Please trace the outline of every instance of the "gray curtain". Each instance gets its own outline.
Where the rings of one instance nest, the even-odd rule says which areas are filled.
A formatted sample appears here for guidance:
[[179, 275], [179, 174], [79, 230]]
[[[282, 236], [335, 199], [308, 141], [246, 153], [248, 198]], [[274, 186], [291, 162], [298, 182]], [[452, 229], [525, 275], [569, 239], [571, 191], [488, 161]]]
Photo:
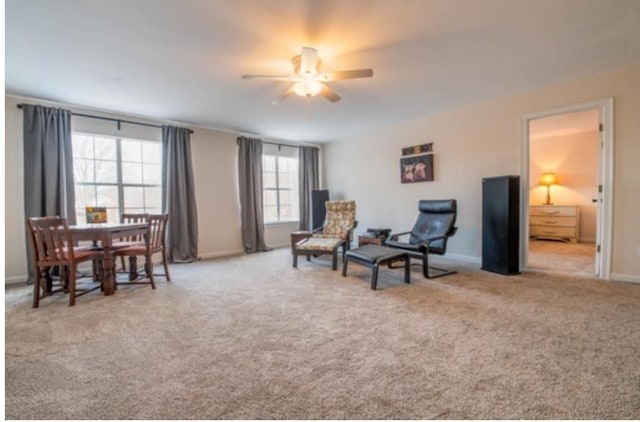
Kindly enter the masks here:
[[319, 149], [316, 147], [301, 146], [299, 149], [299, 198], [300, 222], [299, 226], [300, 230], [311, 230], [311, 191], [319, 188], [319, 182], [318, 155]]
[[[69, 110], [24, 104], [23, 109], [24, 169], [25, 218], [58, 215], [66, 218], [71, 226], [76, 222], [74, 206], [75, 202], [73, 170], [71, 127], [71, 114]], [[29, 240], [27, 240], [27, 255], [29, 282], [33, 281], [35, 276], [33, 267]]]
[[263, 204], [262, 141], [258, 139], [239, 137], [237, 141], [239, 146], [238, 154], [239, 191], [241, 211], [242, 239], [245, 252], [250, 253], [270, 250], [266, 245], [264, 237]]
[[197, 245], [198, 237], [197, 214], [190, 143], [190, 129], [170, 126], [162, 126], [162, 135], [163, 158], [162, 165], [162, 196], [163, 212], [168, 213], [167, 233], [166, 244], [167, 252], [170, 262], [178, 263], [191, 262], [198, 260]]

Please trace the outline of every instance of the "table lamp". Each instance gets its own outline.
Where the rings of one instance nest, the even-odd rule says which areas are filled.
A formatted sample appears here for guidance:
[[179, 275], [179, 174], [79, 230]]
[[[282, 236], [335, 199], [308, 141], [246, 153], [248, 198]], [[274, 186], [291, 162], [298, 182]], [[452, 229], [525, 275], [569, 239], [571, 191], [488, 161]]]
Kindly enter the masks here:
[[542, 185], [546, 186], [547, 190], [546, 202], [542, 204], [544, 205], [553, 205], [551, 201], [550, 200], [550, 186], [554, 184], [557, 184], [557, 179], [555, 173], [551, 172], [547, 172], [549, 173], [543, 173], [540, 178], [539, 183], [541, 185]]

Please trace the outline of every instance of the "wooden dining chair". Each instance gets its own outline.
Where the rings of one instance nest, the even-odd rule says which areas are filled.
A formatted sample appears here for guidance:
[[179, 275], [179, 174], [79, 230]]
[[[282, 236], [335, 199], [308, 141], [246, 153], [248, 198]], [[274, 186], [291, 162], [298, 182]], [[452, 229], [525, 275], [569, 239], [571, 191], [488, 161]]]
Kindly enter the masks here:
[[[133, 244], [113, 251], [114, 256], [129, 257], [129, 282], [118, 282], [118, 284], [151, 284], [155, 290], [155, 286], [152, 259], [154, 254], [161, 253], [165, 272], [164, 275], [170, 282], [170, 277], [166, 258], [165, 247], [165, 236], [166, 226], [168, 219], [168, 214], [161, 214], [157, 215], [149, 215], [148, 220], [148, 231], [145, 242]], [[144, 270], [148, 282], [140, 281], [136, 269], [137, 256], [145, 256], [145, 261]]]
[[[131, 246], [144, 244], [145, 240], [142, 235], [136, 236], [131, 236], [124, 238], [119, 239], [113, 243], [112, 248], [115, 250]], [[149, 218], [149, 213], [123, 213], [121, 216], [121, 223], [147, 223]], [[124, 256], [121, 256], [122, 271], [127, 271]]]
[[[41, 297], [46, 297], [58, 292], [69, 293], [69, 306], [75, 305], [75, 298], [96, 289], [100, 288], [99, 284], [93, 288], [80, 290], [78, 295], [76, 290], [77, 265], [82, 262], [95, 260], [101, 258], [101, 252], [83, 247], [74, 247], [67, 220], [58, 216], [53, 217], [36, 217], [27, 219], [27, 226], [35, 271], [36, 276], [34, 282], [33, 307], [38, 308]], [[52, 267], [60, 267], [60, 286], [55, 290], [52, 277], [49, 272]]]
[[167, 262], [165, 240], [166, 242], [166, 229], [168, 221], [169, 213], [154, 215], [150, 216], [158, 221], [157, 229], [159, 229], [154, 238], [152, 250], [152, 254], [161, 253], [163, 263], [164, 271], [164, 276], [166, 277], [167, 281], [171, 281]]

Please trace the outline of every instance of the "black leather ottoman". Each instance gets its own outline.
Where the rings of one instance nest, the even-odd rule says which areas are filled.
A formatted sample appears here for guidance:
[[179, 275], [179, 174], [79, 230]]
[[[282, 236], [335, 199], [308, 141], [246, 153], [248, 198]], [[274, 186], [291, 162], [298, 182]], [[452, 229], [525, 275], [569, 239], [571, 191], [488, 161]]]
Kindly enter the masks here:
[[383, 264], [387, 264], [399, 259], [403, 259], [405, 264], [404, 267], [405, 274], [404, 283], [410, 283], [410, 257], [406, 252], [397, 249], [376, 245], [368, 244], [363, 246], [347, 251], [345, 257], [343, 266], [342, 275], [346, 276], [348, 262], [352, 261], [368, 267], [372, 269], [371, 289], [376, 291], [377, 285], [377, 279], [379, 266]]

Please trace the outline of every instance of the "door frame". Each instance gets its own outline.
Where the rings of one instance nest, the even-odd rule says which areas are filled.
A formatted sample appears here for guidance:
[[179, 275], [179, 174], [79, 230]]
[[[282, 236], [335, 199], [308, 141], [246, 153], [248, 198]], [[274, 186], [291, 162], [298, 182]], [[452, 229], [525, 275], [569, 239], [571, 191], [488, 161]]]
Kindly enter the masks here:
[[520, 239], [520, 268], [526, 271], [529, 248], [529, 218], [528, 214], [529, 198], [530, 149], [529, 130], [529, 122], [535, 119], [591, 109], [598, 109], [600, 121], [602, 128], [600, 132], [600, 147], [598, 153], [598, 184], [602, 186], [602, 192], [598, 192], [598, 204], [596, 230], [596, 245], [600, 247], [600, 251], [596, 253], [595, 261], [596, 277], [605, 280], [610, 280], [611, 267], [613, 201], [614, 165], [613, 157], [614, 139], [614, 102], [613, 97], [544, 110], [523, 115], [522, 120], [522, 146], [520, 210], [521, 214]]

